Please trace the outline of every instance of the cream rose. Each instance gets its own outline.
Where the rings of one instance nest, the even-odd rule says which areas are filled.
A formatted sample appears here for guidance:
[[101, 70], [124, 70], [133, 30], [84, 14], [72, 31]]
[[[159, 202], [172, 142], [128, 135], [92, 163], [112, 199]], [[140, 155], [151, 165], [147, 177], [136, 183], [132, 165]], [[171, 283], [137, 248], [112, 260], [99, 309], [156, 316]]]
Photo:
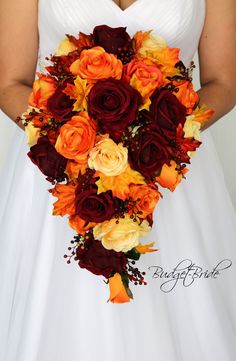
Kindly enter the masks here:
[[102, 242], [105, 249], [126, 252], [139, 244], [139, 238], [146, 235], [151, 229], [148, 222], [144, 219], [139, 226], [138, 222], [134, 222], [127, 213], [124, 218], [120, 218], [118, 224], [115, 223], [117, 219], [113, 218], [111, 220], [100, 223], [95, 226], [93, 230], [94, 237]]
[[185, 137], [195, 137], [193, 138], [200, 141], [201, 140], [200, 135], [200, 131], [201, 123], [195, 120], [195, 116], [194, 115], [190, 115], [186, 117], [186, 121], [183, 128], [185, 135]]
[[122, 145], [122, 143], [116, 144], [113, 140], [109, 138], [105, 138], [95, 144], [94, 148], [90, 151], [89, 156], [88, 164], [91, 169], [95, 169], [99, 171], [108, 176], [116, 176], [124, 172], [127, 167], [128, 163], [128, 152], [127, 148]]

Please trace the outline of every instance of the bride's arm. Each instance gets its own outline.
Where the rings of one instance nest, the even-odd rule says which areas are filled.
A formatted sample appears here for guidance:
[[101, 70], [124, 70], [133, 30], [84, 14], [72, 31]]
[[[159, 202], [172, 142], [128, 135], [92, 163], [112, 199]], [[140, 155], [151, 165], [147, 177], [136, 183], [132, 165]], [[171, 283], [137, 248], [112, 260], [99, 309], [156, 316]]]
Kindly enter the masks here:
[[200, 77], [201, 87], [198, 92], [200, 99], [200, 104], [204, 103], [209, 107], [215, 110], [215, 112], [211, 119], [202, 127], [203, 132], [206, 129], [231, 110], [236, 104], [236, 0], [206, 0], [206, 18], [199, 45]]
[[[0, 3], [0, 88], [0, 107], [14, 122], [17, 116], [21, 114], [26, 110], [28, 98], [32, 89], [37, 61], [38, 53], [38, 38], [37, 15], [37, 0], [1, 0]], [[18, 123], [21, 129], [25, 129], [23, 125]]]

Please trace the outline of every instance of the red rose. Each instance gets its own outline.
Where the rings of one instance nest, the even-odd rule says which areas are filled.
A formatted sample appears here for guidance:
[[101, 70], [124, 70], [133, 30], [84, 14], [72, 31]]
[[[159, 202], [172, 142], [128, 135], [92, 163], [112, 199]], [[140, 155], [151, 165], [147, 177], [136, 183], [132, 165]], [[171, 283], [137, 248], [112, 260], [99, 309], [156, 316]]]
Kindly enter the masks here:
[[122, 27], [112, 28], [106, 25], [99, 25], [94, 28], [93, 33], [93, 37], [95, 45], [100, 46], [104, 48], [106, 52], [111, 53], [117, 54], [121, 48], [126, 48], [129, 44], [131, 40], [131, 39], [129, 35], [126, 31], [126, 27]]
[[133, 168], [140, 172], [142, 174], [147, 177], [158, 175], [161, 168], [164, 163], [168, 162], [169, 159], [168, 144], [161, 135], [157, 132], [149, 129], [144, 128], [139, 130], [138, 135], [135, 136], [134, 141], [135, 143], [129, 147], [129, 160]]
[[76, 252], [76, 256], [75, 260], [79, 260], [78, 264], [81, 268], [85, 268], [91, 272], [97, 275], [102, 275], [107, 278], [109, 278], [112, 272], [117, 272], [121, 273], [125, 271], [125, 267], [127, 262], [127, 260], [123, 252], [118, 252], [104, 248], [101, 241], [95, 240], [90, 240], [85, 242], [84, 249], [77, 247]]
[[97, 120], [103, 132], [107, 132], [111, 134], [117, 132], [121, 132], [136, 119], [138, 112], [138, 107], [142, 100], [140, 93], [123, 80], [119, 80], [110, 78], [103, 80], [99, 80], [92, 88], [88, 96], [88, 112], [91, 117]]
[[177, 127], [180, 122], [183, 126], [186, 120], [186, 110], [185, 106], [181, 104], [179, 100], [172, 93], [170, 90], [162, 90], [156, 89], [150, 98], [151, 102], [150, 109], [149, 108], [151, 119], [152, 117], [151, 127], [159, 130], [163, 130], [167, 134], [168, 132], [175, 133]]
[[49, 97], [47, 101], [47, 109], [58, 121], [63, 122], [61, 121], [66, 121], [76, 114], [76, 112], [73, 112], [73, 103], [76, 101], [73, 99], [69, 99], [71, 98], [62, 91], [66, 87], [66, 83], [62, 83], [64, 84], [59, 85], [52, 96]]
[[86, 189], [81, 192], [81, 188], [79, 185], [76, 189], [75, 194], [76, 194], [75, 199], [76, 214], [77, 214], [84, 220], [90, 222], [95, 222], [99, 223], [110, 219], [114, 216], [115, 210], [118, 205], [118, 198], [113, 198], [111, 190], [97, 194], [97, 186], [92, 186]]
[[65, 175], [64, 172], [67, 163], [67, 159], [57, 152], [53, 145], [52, 145], [47, 137], [42, 137], [38, 139], [37, 144], [33, 145], [30, 150], [27, 154], [33, 163], [37, 165], [41, 172], [49, 178], [58, 180], [63, 179]]

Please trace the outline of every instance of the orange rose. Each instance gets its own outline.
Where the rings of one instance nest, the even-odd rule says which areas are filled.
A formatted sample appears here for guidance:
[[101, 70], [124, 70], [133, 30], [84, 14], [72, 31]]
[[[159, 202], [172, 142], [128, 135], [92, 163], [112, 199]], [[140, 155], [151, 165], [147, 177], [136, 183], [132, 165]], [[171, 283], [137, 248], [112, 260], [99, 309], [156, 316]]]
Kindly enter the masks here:
[[143, 98], [143, 105], [140, 110], [144, 108], [149, 109], [150, 101], [149, 97], [151, 96], [154, 90], [162, 85], [162, 75], [161, 71], [155, 63], [148, 59], [142, 60], [135, 59], [126, 65], [125, 65], [123, 74], [126, 81], [129, 82], [132, 87], [139, 91]]
[[113, 303], [121, 303], [130, 302], [130, 298], [133, 298], [132, 294], [130, 290], [124, 286], [121, 276], [119, 273], [114, 273], [116, 274], [108, 279], [109, 283], [110, 292], [110, 296], [107, 302], [111, 301]]
[[107, 53], [102, 47], [97, 46], [90, 49], [86, 49], [81, 52], [80, 58], [73, 62], [70, 67], [70, 71], [75, 75], [79, 75], [81, 77], [89, 80], [94, 81], [101, 79], [105, 79], [111, 77], [118, 79], [122, 78], [121, 77], [122, 71], [122, 62], [118, 59], [117, 59], [115, 55]]
[[93, 147], [95, 142], [96, 130], [96, 125], [94, 121], [89, 117], [87, 111], [79, 112], [79, 115], [74, 116], [66, 123], [60, 128], [60, 133], [57, 139], [55, 146], [56, 150], [61, 154], [68, 159], [73, 159], [82, 166], [87, 165], [88, 155], [90, 151]]
[[28, 99], [28, 103], [33, 107], [41, 108], [46, 109], [46, 106], [48, 98], [55, 92], [56, 88], [56, 84], [54, 79], [48, 75], [42, 74], [38, 72], [36, 73], [39, 79], [35, 80], [33, 84], [33, 88], [31, 93]]
[[134, 200], [141, 199], [136, 204], [137, 211], [143, 212], [139, 215], [140, 218], [144, 218], [146, 217], [153, 212], [156, 205], [161, 195], [160, 193], [155, 186], [145, 185], [141, 185], [131, 184], [130, 187], [130, 192], [129, 196]]
[[174, 94], [179, 100], [187, 109], [187, 114], [191, 114], [196, 103], [198, 102], [199, 98], [198, 94], [194, 91], [193, 85], [190, 81], [186, 80], [177, 80], [179, 81], [174, 81], [173, 84], [180, 90], [176, 93], [175, 91]]
[[73, 229], [78, 233], [84, 235], [85, 235], [86, 231], [92, 228], [97, 224], [93, 222], [88, 222], [82, 219], [77, 215], [71, 215], [68, 222], [69, 226]]
[[188, 170], [189, 169], [185, 168], [179, 174], [178, 170], [177, 165], [175, 161], [171, 160], [171, 165], [169, 166], [166, 164], [163, 165], [161, 171], [160, 175], [155, 179], [162, 187], [167, 188], [173, 192], [184, 176], [188, 171]]
[[50, 192], [53, 196], [58, 198], [58, 200], [57, 201], [53, 203], [54, 208], [53, 209], [53, 215], [58, 215], [62, 216], [67, 215], [65, 214], [71, 215], [75, 213], [75, 207], [74, 203], [75, 199], [75, 192], [76, 184], [72, 183], [64, 184], [56, 184], [56, 186], [52, 189], [50, 189]]

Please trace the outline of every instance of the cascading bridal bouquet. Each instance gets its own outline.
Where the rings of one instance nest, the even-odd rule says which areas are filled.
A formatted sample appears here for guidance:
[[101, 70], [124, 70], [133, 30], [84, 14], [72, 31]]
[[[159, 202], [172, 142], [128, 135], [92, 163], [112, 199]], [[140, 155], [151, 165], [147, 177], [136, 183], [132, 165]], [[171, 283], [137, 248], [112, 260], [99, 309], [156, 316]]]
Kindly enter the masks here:
[[159, 186], [174, 191], [188, 170], [186, 166], [201, 143], [200, 138], [201, 125], [214, 113], [204, 105], [199, 106], [199, 97], [193, 88], [191, 76], [194, 64], [187, 69], [179, 58], [179, 48], [169, 48], [164, 38], [154, 36], [151, 31], [139, 31], [131, 38], [124, 27], [112, 28], [106, 25], [99, 25], [94, 28], [92, 34], [88, 35], [80, 32], [77, 38], [68, 34], [60, 43], [55, 53], [45, 58], [50, 64], [45, 67], [46, 73], [38, 72], [29, 98], [27, 111], [16, 119], [24, 124], [28, 144], [30, 149], [27, 154], [54, 187], [48, 190], [57, 200], [53, 205], [53, 215], [68, 216], [68, 223], [76, 232], [70, 249], [71, 255], [64, 255], [69, 264], [72, 256], [79, 266], [95, 274], [105, 277], [110, 289], [110, 301], [114, 303], [129, 302], [133, 297], [128, 283], [145, 284], [144, 274], [134, 264], [143, 254], [158, 250], [153, 248], [154, 242], [143, 244], [138, 240], [150, 231], [153, 223], [152, 216], [155, 207], [162, 196]]

